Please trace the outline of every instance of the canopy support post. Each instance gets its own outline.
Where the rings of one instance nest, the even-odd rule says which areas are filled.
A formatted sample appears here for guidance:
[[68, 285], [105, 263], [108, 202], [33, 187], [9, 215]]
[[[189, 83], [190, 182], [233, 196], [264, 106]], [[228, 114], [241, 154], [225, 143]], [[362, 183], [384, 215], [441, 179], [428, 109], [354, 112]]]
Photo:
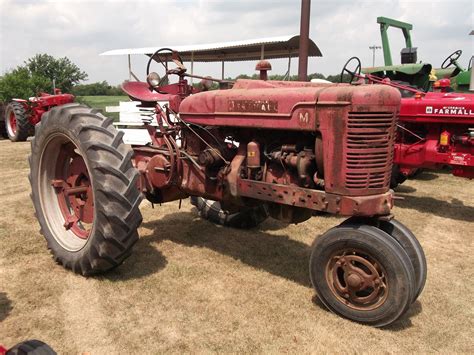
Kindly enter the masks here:
[[129, 81], [133, 80], [132, 79], [132, 77], [137, 81], [141, 81], [138, 78], [133, 72], [131, 68], [131, 57], [129, 53], [128, 55], [128, 61], [129, 77]]
[[287, 76], [287, 80], [290, 81], [291, 74], [290, 69], [291, 71], [291, 53], [288, 58], [288, 65]]
[[224, 63], [225, 63], [223, 59], [222, 62], [222, 76], [221, 74], [222, 80], [224, 80]]
[[[191, 54], [191, 75], [193, 75], [194, 58], [194, 51], [192, 51]], [[191, 77], [191, 85], [193, 85], [193, 77]]]
[[259, 59], [264, 60], [264, 49], [265, 45], [263, 43], [261, 46], [261, 58]]

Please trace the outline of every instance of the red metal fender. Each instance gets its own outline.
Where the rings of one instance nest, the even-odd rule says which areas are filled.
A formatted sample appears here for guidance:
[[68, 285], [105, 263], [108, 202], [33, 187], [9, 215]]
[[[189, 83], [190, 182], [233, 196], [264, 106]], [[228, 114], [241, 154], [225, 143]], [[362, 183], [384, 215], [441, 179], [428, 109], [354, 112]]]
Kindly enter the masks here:
[[155, 91], [151, 90], [148, 84], [144, 82], [133, 82], [129, 81], [122, 84], [122, 90], [130, 97], [138, 101], [146, 102], [169, 101], [177, 95], [174, 94], [160, 94]]

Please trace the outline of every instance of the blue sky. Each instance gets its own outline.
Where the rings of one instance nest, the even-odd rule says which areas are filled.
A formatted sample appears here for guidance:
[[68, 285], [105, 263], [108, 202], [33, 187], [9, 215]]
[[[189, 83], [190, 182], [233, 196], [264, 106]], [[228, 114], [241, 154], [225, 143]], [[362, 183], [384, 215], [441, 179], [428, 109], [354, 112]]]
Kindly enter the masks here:
[[[113, 84], [118, 84], [128, 77], [126, 57], [99, 57], [99, 53], [110, 49], [167, 45], [183, 45], [230, 41], [299, 33], [300, 0], [220, 1], [150, 1], [78, 0], [44, 1], [0, 0], [0, 73], [7, 71], [37, 53], [48, 53], [58, 57], [67, 56], [89, 75], [90, 82], [106, 80]], [[373, 44], [380, 45], [380, 35], [376, 18], [381, 15], [412, 23], [414, 27], [412, 34], [414, 45], [418, 47], [418, 59], [439, 66], [445, 57], [458, 49], [463, 50], [461, 65], [466, 66], [473, 52], [473, 36], [467, 36], [474, 27], [473, 0], [416, 1], [396, 0], [347, 0], [319, 1], [313, 0], [311, 6], [311, 24], [310, 35], [322, 51], [323, 58], [310, 58], [309, 72], [321, 72], [325, 75], [339, 73], [346, 60], [353, 55], [359, 56], [364, 66], [371, 66], [372, 54], [368, 47]], [[226, 75], [233, 76], [242, 73], [253, 74], [255, 63], [242, 63], [231, 63], [226, 66]], [[203, 64], [197, 63], [194, 69], [195, 74], [219, 76], [220, 63]], [[391, 30], [392, 55], [398, 61], [403, 42], [401, 31]], [[132, 58], [134, 69], [143, 78], [145, 58], [137, 56]], [[286, 60], [272, 61], [273, 73], [284, 73], [286, 69]], [[383, 58], [380, 49], [376, 55], [376, 64], [382, 64]], [[297, 60], [292, 62], [292, 73], [297, 74]]]

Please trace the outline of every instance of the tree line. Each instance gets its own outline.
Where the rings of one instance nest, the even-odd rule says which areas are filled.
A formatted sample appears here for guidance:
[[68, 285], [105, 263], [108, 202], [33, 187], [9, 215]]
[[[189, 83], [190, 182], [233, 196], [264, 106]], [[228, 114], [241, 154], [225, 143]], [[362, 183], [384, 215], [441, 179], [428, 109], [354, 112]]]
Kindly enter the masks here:
[[[14, 98], [21, 98], [26, 99], [30, 97], [35, 96], [42, 92], [53, 93], [53, 88], [58, 88], [64, 93], [71, 93], [76, 96], [114, 96], [123, 95], [120, 86], [112, 86], [105, 81], [85, 84], [80, 83], [87, 79], [88, 75], [69, 59], [67, 57], [57, 58], [47, 54], [38, 54], [26, 60], [21, 66], [9, 71], [0, 77], [0, 102], [7, 102]], [[313, 73], [308, 75], [308, 80], [315, 79], [324, 79], [333, 82], [340, 82], [340, 74], [325, 76], [320, 73]], [[287, 78], [283, 75], [274, 74], [269, 76], [269, 80], [287, 80], [294, 81], [298, 80], [297, 74]], [[251, 75], [242, 74], [234, 78], [227, 78], [227, 80], [246, 79], [258, 79], [258, 73]], [[346, 73], [343, 77], [343, 82], [348, 82], [349, 77]], [[218, 88], [215, 83], [211, 89]]]

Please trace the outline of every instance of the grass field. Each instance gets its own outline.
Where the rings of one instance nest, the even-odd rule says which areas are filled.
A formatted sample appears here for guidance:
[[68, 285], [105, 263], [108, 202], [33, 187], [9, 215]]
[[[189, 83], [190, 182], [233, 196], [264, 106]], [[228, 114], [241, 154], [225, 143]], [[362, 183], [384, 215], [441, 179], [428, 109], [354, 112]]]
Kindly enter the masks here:
[[398, 219], [409, 226], [423, 245], [428, 261], [428, 277], [425, 291], [400, 321], [384, 329], [377, 329], [350, 322], [330, 313], [317, 301], [308, 276], [309, 246], [314, 238], [342, 221], [336, 217], [315, 218], [298, 225], [287, 226], [270, 219], [257, 229], [248, 231], [220, 228], [198, 218], [187, 201], [180, 210], [175, 202], [153, 208], [146, 201], [142, 205], [144, 220], [139, 232], [140, 238], [131, 257], [121, 267], [103, 276], [86, 278], [74, 274], [55, 264], [40, 234], [29, 197], [28, 166], [29, 143], [0, 142], [0, 202], [2, 209], [0, 216], [0, 343], [9, 347], [24, 339], [36, 338], [47, 342], [59, 353], [77, 354], [88, 351], [94, 354], [188, 352], [392, 353], [473, 353], [474, 305], [473, 265], [470, 259], [474, 252], [474, 181], [465, 180], [442, 173], [425, 173], [398, 188], [397, 195], [406, 198], [398, 202], [394, 212]]
[[77, 96], [76, 101], [80, 102], [92, 107], [102, 110], [102, 112], [108, 116], [112, 117], [117, 121], [120, 113], [107, 113], [105, 109], [107, 105], [108, 106], [118, 106], [120, 101], [127, 101], [129, 100], [128, 96]]

